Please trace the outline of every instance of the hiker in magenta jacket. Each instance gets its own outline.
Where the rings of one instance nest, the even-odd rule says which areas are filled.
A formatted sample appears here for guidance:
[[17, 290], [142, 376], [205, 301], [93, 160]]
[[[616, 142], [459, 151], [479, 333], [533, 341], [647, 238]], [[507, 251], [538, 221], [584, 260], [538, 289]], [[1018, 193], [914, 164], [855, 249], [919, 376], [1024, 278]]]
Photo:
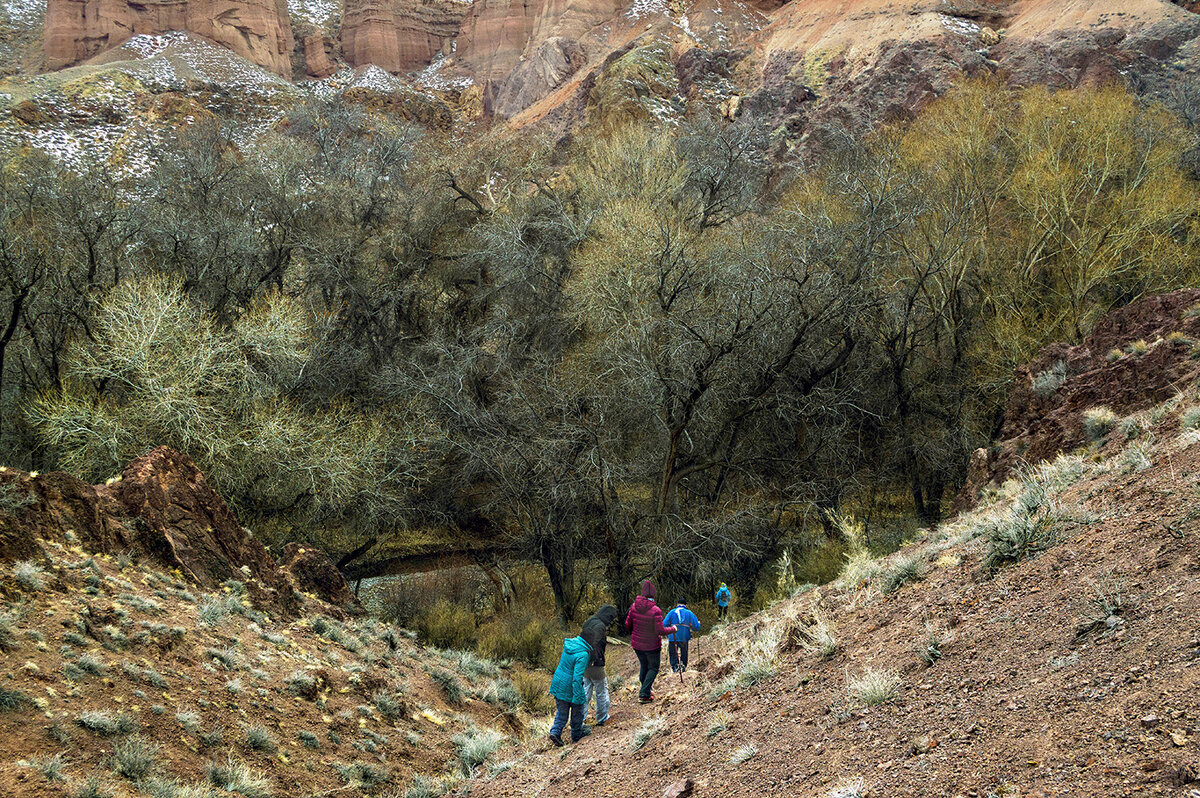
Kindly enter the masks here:
[[641, 688], [639, 696], [639, 703], [647, 703], [653, 700], [652, 686], [661, 664], [661, 638], [677, 631], [675, 626], [663, 626], [663, 612], [655, 603], [656, 587], [647, 579], [642, 585], [641, 593], [634, 601], [630, 608], [624, 625], [632, 632], [631, 644], [639, 660]]

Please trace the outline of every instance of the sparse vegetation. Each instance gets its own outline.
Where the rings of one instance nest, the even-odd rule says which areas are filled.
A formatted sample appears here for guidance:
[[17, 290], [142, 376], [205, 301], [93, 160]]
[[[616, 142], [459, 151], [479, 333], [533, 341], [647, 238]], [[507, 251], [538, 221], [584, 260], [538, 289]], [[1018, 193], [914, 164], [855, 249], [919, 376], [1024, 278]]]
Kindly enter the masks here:
[[498, 705], [510, 713], [515, 712], [521, 705], [523, 701], [522, 696], [512, 681], [508, 679], [495, 679], [484, 694], [484, 699], [490, 703]]
[[32, 704], [32, 702], [26, 694], [19, 690], [5, 687], [0, 687], [0, 712], [14, 712]]
[[728, 713], [718, 710], [711, 715], [708, 727], [706, 731], [706, 738], [713, 739], [729, 728], [731, 722], [731, 718]]
[[277, 749], [277, 743], [273, 735], [263, 726], [256, 725], [248, 728], [245, 735], [245, 744], [248, 749], [256, 751], [260, 751], [268, 753], [274, 753]]
[[66, 760], [63, 754], [59, 753], [51, 756], [33, 757], [23, 763], [27, 766], [39, 772], [48, 782], [66, 782], [66, 777], [63, 772], [66, 765]]
[[1056, 394], [1066, 380], [1067, 374], [1066, 363], [1060, 359], [1048, 369], [1036, 375], [1032, 379], [1031, 388], [1034, 394], [1043, 399], [1047, 399]]
[[926, 574], [925, 564], [915, 555], [895, 559], [883, 572], [881, 590], [886, 595], [894, 592], [907, 583], [923, 580]]
[[215, 760], [206, 767], [206, 775], [210, 783], [221, 789], [239, 794], [245, 798], [272, 798], [274, 792], [270, 780], [257, 773], [244, 763], [229, 756], [225, 761]]
[[522, 671], [517, 671], [513, 676], [513, 683], [523, 705], [530, 713], [539, 713], [548, 701], [548, 683], [540, 674]]
[[857, 676], [848, 677], [847, 688], [849, 696], [854, 700], [866, 706], [874, 706], [888, 702], [898, 695], [902, 682], [898, 674], [892, 671], [869, 668]]
[[314, 734], [307, 730], [302, 730], [297, 733], [297, 738], [304, 747], [314, 750], [318, 750], [321, 748], [319, 738]]
[[40, 565], [31, 561], [23, 561], [14, 564], [12, 573], [16, 582], [23, 588], [30, 591], [40, 591], [45, 589], [44, 571]]
[[442, 783], [434, 779], [427, 776], [418, 774], [414, 776], [408, 787], [404, 793], [402, 798], [440, 798], [445, 792]]
[[77, 720], [78, 725], [98, 735], [105, 737], [130, 734], [138, 727], [132, 717], [125, 713], [119, 713], [115, 715], [107, 711], [100, 710], [82, 711]]
[[315, 700], [318, 693], [318, 684], [317, 679], [305, 671], [297, 670], [288, 675], [284, 681], [287, 688], [290, 692], [310, 700]]
[[155, 765], [159, 747], [140, 735], [133, 735], [115, 743], [113, 750], [113, 770], [118, 774], [132, 780], [138, 780], [147, 775]]
[[649, 741], [653, 737], [666, 729], [666, 721], [661, 717], [653, 717], [645, 722], [634, 731], [629, 744], [629, 750], [634, 753], [644, 747]]
[[729, 759], [730, 763], [736, 766], [743, 764], [758, 753], [757, 747], [753, 744], [748, 744], [737, 749], [731, 754]]
[[1096, 407], [1085, 411], [1082, 415], [1082, 425], [1085, 438], [1091, 442], [1099, 442], [1106, 438], [1118, 423], [1118, 418], [1112, 410], [1106, 407]]
[[465, 695], [462, 684], [456, 675], [445, 669], [435, 667], [428, 670], [428, 676], [441, 688], [449, 702], [453, 704], [459, 704], [463, 702]]
[[504, 735], [492, 729], [480, 729], [471, 726], [464, 732], [455, 736], [453, 740], [463, 775], [470, 777], [476, 768], [485, 763], [488, 759], [504, 742]]

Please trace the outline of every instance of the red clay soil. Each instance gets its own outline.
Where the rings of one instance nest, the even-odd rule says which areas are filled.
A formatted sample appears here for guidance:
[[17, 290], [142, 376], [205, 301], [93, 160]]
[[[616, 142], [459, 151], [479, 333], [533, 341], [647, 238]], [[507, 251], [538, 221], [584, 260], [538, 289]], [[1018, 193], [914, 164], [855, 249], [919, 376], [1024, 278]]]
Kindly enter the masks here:
[[[660, 796], [668, 786], [690, 777], [696, 797], [838, 795], [836, 787], [860, 779], [870, 796], [1087, 796], [1166, 795], [1200, 798], [1200, 457], [1200, 442], [1181, 449], [1174, 440], [1179, 418], [1172, 414], [1160, 424], [1152, 467], [1140, 472], [1092, 474], [1062, 495], [1062, 502], [1097, 515], [1099, 521], [1069, 524], [1060, 543], [1034, 558], [988, 573], [981, 566], [986, 543], [979, 537], [937, 553], [914, 547], [895, 556], [924, 556], [930, 575], [871, 602], [862, 590], [826, 588], [822, 608], [833, 623], [841, 649], [830, 659], [802, 651], [780, 654], [778, 676], [715, 701], [708, 692], [729, 671], [722, 652], [779, 622], [788, 604], [731, 625], [722, 645], [705, 636], [698, 670], [683, 687], [668, 672], [657, 683], [662, 702], [639, 707], [628, 687], [618, 698], [611, 723], [562, 754], [543, 745], [523, 766], [476, 785], [472, 798], [583, 796]], [[869, 667], [897, 671], [903, 684], [895, 700], [869, 709], [849, 702], [846, 681]], [[1125, 609], [1112, 626], [1078, 633], [1098, 584], [1121, 584]], [[631, 753], [631, 734], [649, 718], [661, 718], [667, 729]], [[919, 655], [932, 630], [943, 636], [942, 658], [929, 667]], [[729, 713], [730, 728], [709, 740], [707, 731], [716, 710]], [[730, 762], [731, 753], [750, 744], [758, 751], [741, 766]], [[621, 655], [621, 673], [637, 675], [632, 655]], [[817, 597], [811, 593], [793, 599], [805, 613]], [[1103, 453], [1120, 460], [1115, 441]]]

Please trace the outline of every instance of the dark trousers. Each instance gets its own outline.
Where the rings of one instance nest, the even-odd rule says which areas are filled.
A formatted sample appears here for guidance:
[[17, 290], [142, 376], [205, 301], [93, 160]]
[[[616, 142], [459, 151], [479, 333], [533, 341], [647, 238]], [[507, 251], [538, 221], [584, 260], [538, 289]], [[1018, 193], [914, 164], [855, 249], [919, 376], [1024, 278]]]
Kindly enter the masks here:
[[635, 650], [640, 664], [640, 673], [639, 677], [641, 685], [639, 697], [643, 699], [650, 698], [653, 683], [658, 673], [661, 663], [661, 648], [650, 651]]
[[727, 616], [728, 608], [727, 606], [718, 606], [718, 620], [725, 620]]
[[550, 730], [550, 734], [561, 739], [562, 733], [569, 723], [572, 742], [576, 742], [583, 737], [583, 723], [587, 705], [579, 704], [574, 704], [555, 697], [556, 713]]
[[688, 657], [689, 641], [673, 641], [669, 643], [669, 660], [673, 672], [677, 670], [686, 670], [688, 663]]

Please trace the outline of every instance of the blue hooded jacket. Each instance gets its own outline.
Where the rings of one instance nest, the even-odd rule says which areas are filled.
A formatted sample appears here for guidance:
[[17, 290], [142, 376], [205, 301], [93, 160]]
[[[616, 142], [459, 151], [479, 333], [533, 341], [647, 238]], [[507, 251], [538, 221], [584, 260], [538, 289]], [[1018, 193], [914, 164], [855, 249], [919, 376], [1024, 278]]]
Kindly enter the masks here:
[[729, 589], [728, 589], [723, 582], [716, 594], [716, 602], [719, 607], [725, 607], [729, 605], [731, 596]]
[[586, 701], [586, 695], [583, 684], [584, 673], [591, 660], [591, 647], [581, 636], [565, 640], [562, 655], [553, 676], [550, 687], [550, 692], [555, 698], [574, 704], [583, 705]]
[[669, 635], [669, 641], [674, 642], [689, 642], [693, 630], [699, 630], [701, 626], [698, 617], [683, 604], [677, 606], [668, 613], [664, 622], [665, 625], [673, 625], [677, 627], [677, 631]]

